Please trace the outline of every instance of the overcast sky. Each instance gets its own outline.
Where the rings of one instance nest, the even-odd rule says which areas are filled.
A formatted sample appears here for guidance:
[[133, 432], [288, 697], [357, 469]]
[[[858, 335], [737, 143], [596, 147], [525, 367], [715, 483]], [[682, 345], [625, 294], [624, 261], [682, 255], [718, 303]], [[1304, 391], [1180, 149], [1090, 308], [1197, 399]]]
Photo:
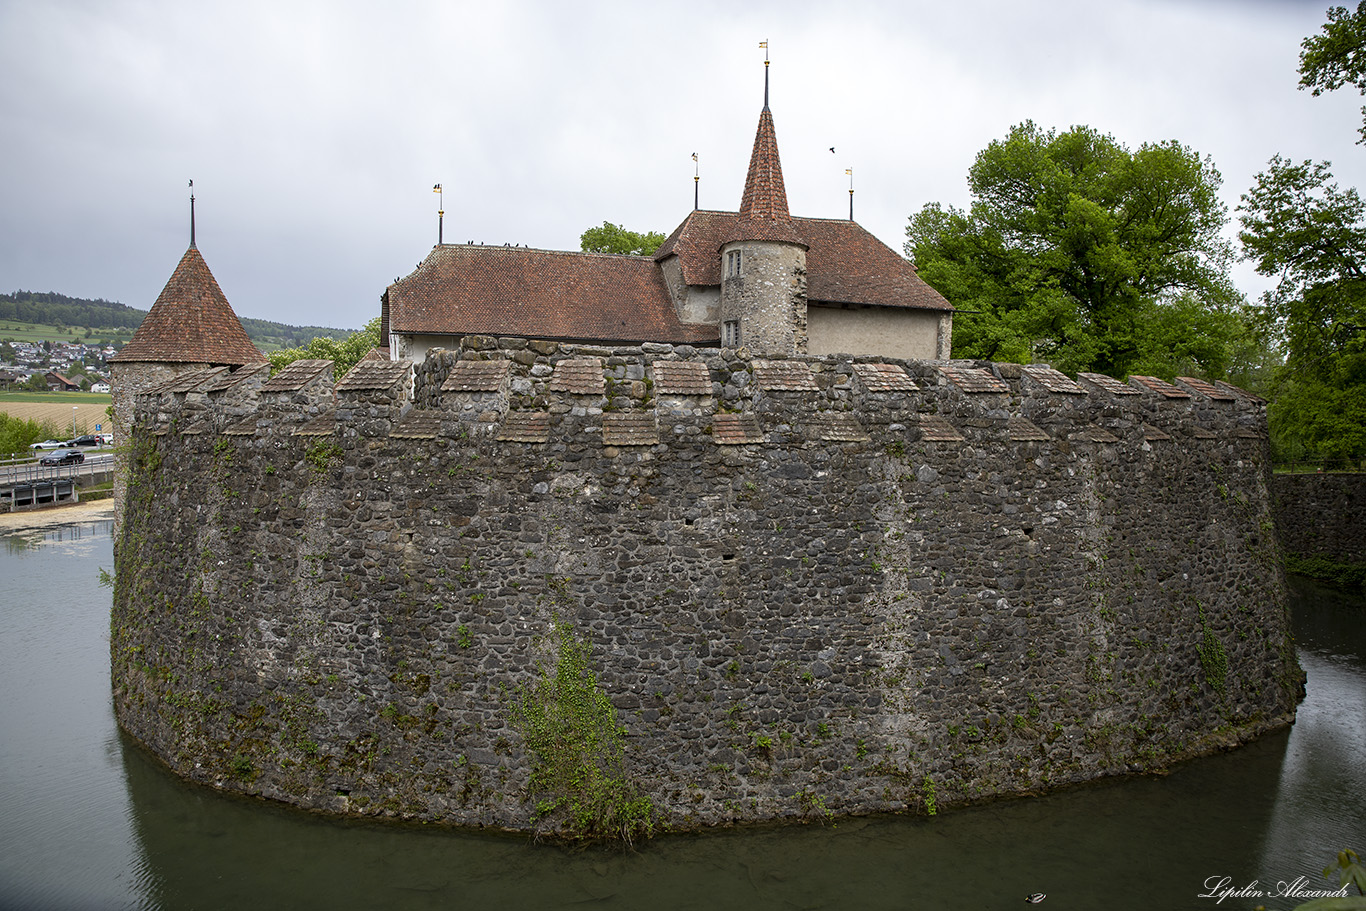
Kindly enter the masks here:
[[[188, 244], [188, 180], [195, 180], [198, 246], [239, 316], [355, 328], [375, 315], [385, 285], [414, 268], [436, 241], [437, 181], [445, 185], [445, 239], [576, 250], [582, 230], [607, 220], [638, 230], [672, 231], [693, 206], [693, 151], [700, 155], [702, 207], [736, 210], [762, 101], [764, 39], [770, 41], [773, 110], [791, 210], [796, 216], [845, 217], [848, 205], [846, 168], [854, 168], [856, 220], [900, 252], [908, 217], [930, 201], [967, 205], [966, 174], [977, 152], [1027, 118], [1046, 128], [1087, 124], [1131, 147], [1172, 138], [1214, 159], [1230, 212], [1272, 155], [1332, 161], [1340, 184], [1366, 187], [1366, 149], [1355, 144], [1362, 100], [1351, 88], [1318, 99], [1296, 89], [1299, 41], [1321, 29], [1328, 0], [1092, 0], [1044, 2], [631, 2], [249, 2], [0, 0], [0, 292], [33, 289], [150, 307]], [[1234, 279], [1252, 297], [1266, 286], [1244, 265]]]

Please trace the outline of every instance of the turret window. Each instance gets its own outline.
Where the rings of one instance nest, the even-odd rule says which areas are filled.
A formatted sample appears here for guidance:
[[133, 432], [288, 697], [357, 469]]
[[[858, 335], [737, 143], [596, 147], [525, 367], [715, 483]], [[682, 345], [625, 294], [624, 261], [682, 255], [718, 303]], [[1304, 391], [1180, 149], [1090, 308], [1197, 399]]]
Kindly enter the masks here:
[[741, 346], [740, 320], [727, 320], [722, 323], [722, 346], [736, 348]]
[[727, 278], [731, 277], [740, 276], [742, 269], [742, 251], [738, 250], [732, 250], [727, 253]]

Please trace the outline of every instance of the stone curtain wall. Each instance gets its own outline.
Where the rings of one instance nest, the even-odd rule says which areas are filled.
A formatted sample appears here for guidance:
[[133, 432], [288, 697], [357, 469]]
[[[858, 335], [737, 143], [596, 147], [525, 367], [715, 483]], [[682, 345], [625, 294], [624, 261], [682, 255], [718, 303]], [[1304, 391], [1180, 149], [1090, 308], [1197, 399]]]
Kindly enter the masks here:
[[1231, 745], [1289, 721], [1301, 690], [1269, 508], [1264, 412], [1250, 401], [1098, 385], [1003, 365], [864, 364], [836, 357], [761, 361], [737, 352], [655, 346], [610, 350], [477, 338], [386, 380], [262, 392], [256, 416], [221, 415], [210, 393], [154, 393], [140, 397], [121, 535], [111, 639], [116, 712], [122, 726], [185, 778], [326, 811], [527, 830], [534, 824], [526, 750], [509, 720], [516, 696], [552, 658], [551, 628], [568, 623], [626, 728], [626, 768], [673, 827], [889, 811], [915, 812], [1165, 766], [1184, 756]]

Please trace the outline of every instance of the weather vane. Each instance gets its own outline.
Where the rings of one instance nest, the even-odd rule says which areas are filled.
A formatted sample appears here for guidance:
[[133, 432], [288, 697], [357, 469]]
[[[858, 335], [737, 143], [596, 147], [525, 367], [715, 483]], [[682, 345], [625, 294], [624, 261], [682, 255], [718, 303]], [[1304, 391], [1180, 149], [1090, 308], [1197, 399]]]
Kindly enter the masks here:
[[764, 40], [759, 43], [759, 47], [765, 51], [765, 74], [764, 97], [764, 110], [769, 109], [769, 80], [768, 76], [769, 70], [769, 60], [768, 41]]
[[853, 182], [853, 168], [848, 168], [844, 171], [849, 177], [849, 220], [854, 221], [853, 206], [854, 189]]
[[443, 244], [444, 201], [442, 184], [438, 183], [433, 186], [432, 191], [438, 194], [439, 198], [438, 217], [438, 246]]
[[191, 209], [191, 230], [190, 247], [196, 247], [195, 232], [195, 218], [194, 203], [195, 199], [193, 191], [193, 181], [191, 178], [189, 182]]

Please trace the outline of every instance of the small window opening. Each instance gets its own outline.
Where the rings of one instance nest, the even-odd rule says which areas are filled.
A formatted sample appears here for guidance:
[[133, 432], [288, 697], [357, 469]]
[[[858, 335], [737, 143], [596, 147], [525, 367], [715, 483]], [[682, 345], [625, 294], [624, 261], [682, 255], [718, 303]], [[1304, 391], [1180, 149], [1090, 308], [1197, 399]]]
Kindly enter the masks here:
[[743, 261], [742, 258], [742, 251], [738, 250], [732, 250], [727, 253], [727, 277], [734, 277], [741, 275]]
[[740, 320], [728, 320], [723, 322], [722, 327], [722, 345], [725, 347], [741, 347], [741, 341]]

